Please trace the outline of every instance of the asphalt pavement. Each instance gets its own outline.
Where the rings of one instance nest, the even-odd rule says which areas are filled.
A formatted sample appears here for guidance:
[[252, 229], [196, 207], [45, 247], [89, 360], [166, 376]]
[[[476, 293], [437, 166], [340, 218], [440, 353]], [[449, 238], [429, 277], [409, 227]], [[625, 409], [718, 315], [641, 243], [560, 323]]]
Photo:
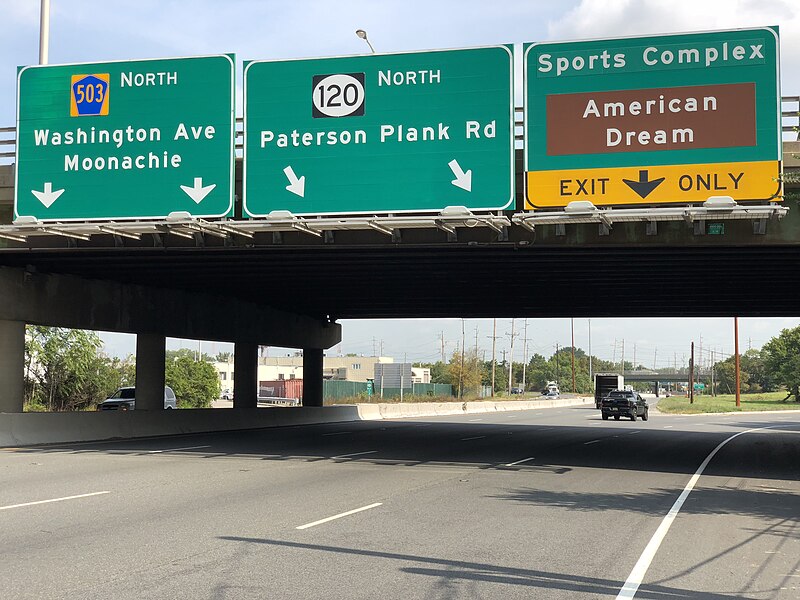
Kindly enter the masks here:
[[680, 416], [651, 413], [649, 421], [603, 421], [593, 406], [527, 411], [291, 427], [242, 432], [0, 450], [0, 596], [5, 600], [187, 598], [197, 599], [302, 598], [348, 599], [683, 598], [800, 598], [800, 413]]

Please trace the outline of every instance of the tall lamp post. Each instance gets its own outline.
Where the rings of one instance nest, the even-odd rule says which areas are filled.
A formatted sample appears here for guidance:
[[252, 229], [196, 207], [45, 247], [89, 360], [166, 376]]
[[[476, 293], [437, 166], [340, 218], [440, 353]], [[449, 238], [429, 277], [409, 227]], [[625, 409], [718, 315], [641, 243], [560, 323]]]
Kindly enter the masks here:
[[363, 29], [359, 29], [355, 32], [357, 36], [365, 41], [369, 47], [372, 53], [375, 54], [375, 51], [367, 36], [367, 32]]
[[49, 44], [49, 28], [50, 0], [41, 0], [40, 11], [40, 29], [39, 52], [39, 64], [44, 65], [48, 64]]

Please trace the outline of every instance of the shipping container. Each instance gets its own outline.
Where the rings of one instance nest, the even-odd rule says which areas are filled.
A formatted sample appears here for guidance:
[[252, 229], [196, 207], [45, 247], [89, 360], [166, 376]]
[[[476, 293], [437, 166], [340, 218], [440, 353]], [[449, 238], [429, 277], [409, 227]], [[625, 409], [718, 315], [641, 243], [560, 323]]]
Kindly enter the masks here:
[[285, 380], [263, 381], [259, 382], [258, 396], [261, 398], [285, 398], [302, 400], [303, 392], [303, 379], [287, 379]]

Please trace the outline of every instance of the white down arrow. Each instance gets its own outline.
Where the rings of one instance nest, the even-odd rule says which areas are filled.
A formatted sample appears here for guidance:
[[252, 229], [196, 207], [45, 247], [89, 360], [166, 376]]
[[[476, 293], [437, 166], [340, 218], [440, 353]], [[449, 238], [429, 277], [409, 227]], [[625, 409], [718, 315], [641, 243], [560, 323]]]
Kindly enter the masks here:
[[195, 203], [199, 204], [216, 186], [216, 184], [212, 184], [205, 186], [202, 185], [202, 178], [199, 177], [194, 178], [194, 183], [193, 187], [182, 185], [180, 187]]

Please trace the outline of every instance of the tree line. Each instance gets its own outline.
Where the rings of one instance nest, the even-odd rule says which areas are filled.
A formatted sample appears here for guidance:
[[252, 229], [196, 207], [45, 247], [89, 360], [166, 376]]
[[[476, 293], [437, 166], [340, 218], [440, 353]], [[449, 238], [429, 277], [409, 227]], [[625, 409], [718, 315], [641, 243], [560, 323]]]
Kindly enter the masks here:
[[[135, 386], [135, 360], [133, 356], [122, 359], [105, 355], [102, 351], [102, 342], [97, 333], [90, 331], [29, 325], [26, 329], [24, 372], [24, 410], [29, 411], [68, 411], [93, 410], [119, 387]], [[166, 351], [165, 383], [175, 391], [179, 408], [209, 408], [213, 400], [219, 397], [220, 387], [218, 376], [209, 356], [204, 354], [196, 361], [195, 353], [187, 349]]]
[[[770, 392], [785, 389], [787, 394], [786, 399], [800, 400], [800, 326], [790, 329], [785, 329], [759, 349], [751, 349], [740, 356], [740, 390], [744, 393]], [[457, 349], [448, 362], [416, 363], [415, 366], [431, 368], [431, 383], [451, 384], [456, 395], [471, 396], [477, 394], [480, 386], [492, 387], [492, 361], [482, 360], [473, 348], [462, 355]], [[549, 358], [537, 353], [530, 357], [528, 363], [514, 362], [511, 387], [521, 387], [524, 378], [526, 392], [543, 391], [548, 381], [557, 381], [562, 391], [572, 391], [572, 347], [562, 347]], [[735, 357], [731, 356], [714, 364], [715, 386], [718, 393], [735, 393]], [[575, 388], [577, 393], [591, 394], [593, 389], [589, 373], [589, 356], [583, 349], [575, 347]], [[495, 366], [494, 391], [502, 393], [509, 389], [509, 362], [497, 362]], [[592, 356], [592, 373], [619, 373], [623, 363], [608, 361]], [[623, 371], [645, 370], [644, 366], [625, 361]], [[650, 383], [634, 381], [633, 386], [641, 391], [649, 389]], [[688, 368], [683, 368], [678, 371], [686, 373], [688, 380]]]

